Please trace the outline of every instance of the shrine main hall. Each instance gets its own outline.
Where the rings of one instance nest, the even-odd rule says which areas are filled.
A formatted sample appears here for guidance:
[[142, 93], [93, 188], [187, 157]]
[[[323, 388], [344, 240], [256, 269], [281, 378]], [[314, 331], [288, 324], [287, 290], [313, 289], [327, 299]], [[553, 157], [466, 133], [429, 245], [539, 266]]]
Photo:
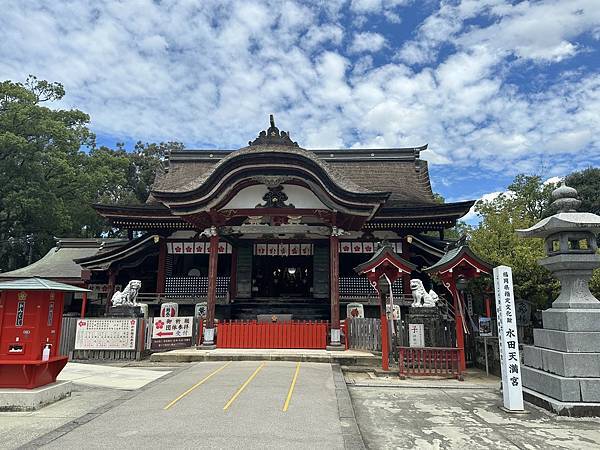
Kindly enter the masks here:
[[[183, 150], [170, 153], [166, 171], [157, 174], [146, 204], [128, 206], [94, 205], [96, 211], [114, 227], [127, 232], [129, 239], [96, 241], [95, 249], [85, 242], [87, 254], [70, 262], [81, 268], [81, 278], [88, 287], [105, 286], [104, 291], [91, 296], [90, 311], [100, 315], [115, 289], [134, 279], [143, 282], [138, 299], [156, 310], [163, 302], [178, 302], [181, 316], [193, 312], [194, 303], [207, 302], [207, 314], [204, 335], [205, 343], [214, 341], [214, 319], [254, 319], [261, 314], [277, 314], [293, 320], [330, 320], [332, 344], [340, 341], [340, 316], [345, 317], [347, 303], [362, 303], [367, 316], [379, 317], [377, 293], [366, 277], [359, 276], [353, 269], [371, 258], [379, 242], [386, 241], [412, 271], [405, 271], [392, 287], [396, 304], [411, 304], [410, 278], [419, 278], [429, 289], [431, 280], [421, 269], [433, 266], [445, 253], [444, 233], [468, 212], [474, 202], [441, 203], [432, 192], [427, 162], [419, 157], [426, 147], [371, 149], [302, 149], [286, 132], [278, 130], [271, 115], [270, 127], [239, 150]], [[54, 258], [69, 247], [83, 246], [81, 242], [65, 240], [42, 259]]]

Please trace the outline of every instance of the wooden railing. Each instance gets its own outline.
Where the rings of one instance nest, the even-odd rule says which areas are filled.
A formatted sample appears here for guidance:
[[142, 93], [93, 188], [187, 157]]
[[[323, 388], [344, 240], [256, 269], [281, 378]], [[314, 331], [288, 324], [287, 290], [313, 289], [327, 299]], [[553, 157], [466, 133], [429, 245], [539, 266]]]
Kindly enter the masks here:
[[399, 347], [399, 373], [401, 380], [408, 376], [435, 376], [451, 378], [456, 378], [462, 381], [463, 379], [459, 361], [459, 348], [426, 347]]
[[292, 349], [296, 348], [305, 349], [325, 349], [327, 345], [327, 338], [328, 322], [322, 321], [290, 321], [273, 323], [252, 321], [224, 321], [217, 324], [217, 348], [223, 348]]

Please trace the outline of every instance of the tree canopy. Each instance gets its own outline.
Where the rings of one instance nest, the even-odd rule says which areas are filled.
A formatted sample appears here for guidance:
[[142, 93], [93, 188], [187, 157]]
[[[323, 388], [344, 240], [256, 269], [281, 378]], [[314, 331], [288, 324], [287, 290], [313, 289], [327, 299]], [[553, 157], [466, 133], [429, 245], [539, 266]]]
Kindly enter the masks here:
[[[557, 296], [560, 289], [559, 281], [553, 277], [548, 270], [537, 264], [537, 260], [545, 256], [542, 239], [524, 239], [517, 237], [515, 230], [530, 227], [544, 217], [554, 213], [550, 207], [552, 190], [557, 186], [551, 183], [544, 184], [541, 176], [517, 175], [506, 192], [490, 201], [479, 201], [476, 205], [476, 211], [482, 219], [478, 227], [469, 227], [467, 232], [472, 250], [494, 265], [507, 265], [513, 268], [516, 297], [532, 301], [542, 308], [547, 308]], [[600, 184], [600, 169], [587, 169], [582, 172], [575, 172], [567, 177], [567, 183], [578, 190], [583, 201], [580, 211], [589, 211], [600, 203], [600, 190], [593, 188]], [[600, 295], [600, 271], [596, 270], [590, 285], [595, 295]]]
[[132, 152], [127, 152], [122, 144], [117, 144], [116, 148], [96, 147], [94, 134], [88, 129], [90, 118], [84, 112], [77, 110], [52, 109], [49, 105], [62, 99], [66, 92], [60, 83], [52, 83], [30, 76], [24, 84], [7, 81], [0, 83], [0, 270], [7, 271], [25, 265], [29, 258], [36, 260], [53, 246], [55, 236], [90, 237], [119, 233], [108, 227], [92, 208], [92, 203], [131, 204], [146, 202], [156, 171], [163, 169], [168, 152], [183, 148], [182, 144], [174, 142], [155, 144], [138, 142]]

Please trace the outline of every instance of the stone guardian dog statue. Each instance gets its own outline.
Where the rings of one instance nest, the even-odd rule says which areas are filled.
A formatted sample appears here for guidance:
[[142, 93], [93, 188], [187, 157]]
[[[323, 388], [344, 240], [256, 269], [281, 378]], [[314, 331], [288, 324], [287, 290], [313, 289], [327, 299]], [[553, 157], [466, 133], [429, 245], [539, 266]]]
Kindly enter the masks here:
[[112, 297], [111, 301], [112, 307], [125, 305], [126, 306], [140, 306], [137, 302], [137, 296], [142, 284], [140, 280], [131, 280], [127, 285], [123, 291], [116, 291]]
[[410, 307], [435, 307], [439, 299], [438, 295], [431, 289], [428, 293], [425, 289], [423, 283], [420, 279], [410, 279], [410, 287], [412, 292], [413, 300], [414, 300]]

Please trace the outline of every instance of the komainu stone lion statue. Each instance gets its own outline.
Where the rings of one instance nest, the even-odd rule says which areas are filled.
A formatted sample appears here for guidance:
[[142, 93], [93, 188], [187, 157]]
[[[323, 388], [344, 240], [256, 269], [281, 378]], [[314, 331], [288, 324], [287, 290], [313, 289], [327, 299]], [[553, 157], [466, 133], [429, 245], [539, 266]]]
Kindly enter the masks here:
[[425, 289], [423, 283], [420, 279], [410, 279], [410, 287], [412, 292], [413, 300], [411, 307], [435, 307], [439, 299], [438, 295], [431, 289], [428, 293]]
[[111, 301], [112, 307], [124, 305], [129, 306], [138, 306], [137, 300], [137, 296], [142, 284], [140, 280], [131, 280], [127, 285], [123, 291], [116, 291], [112, 297]]

